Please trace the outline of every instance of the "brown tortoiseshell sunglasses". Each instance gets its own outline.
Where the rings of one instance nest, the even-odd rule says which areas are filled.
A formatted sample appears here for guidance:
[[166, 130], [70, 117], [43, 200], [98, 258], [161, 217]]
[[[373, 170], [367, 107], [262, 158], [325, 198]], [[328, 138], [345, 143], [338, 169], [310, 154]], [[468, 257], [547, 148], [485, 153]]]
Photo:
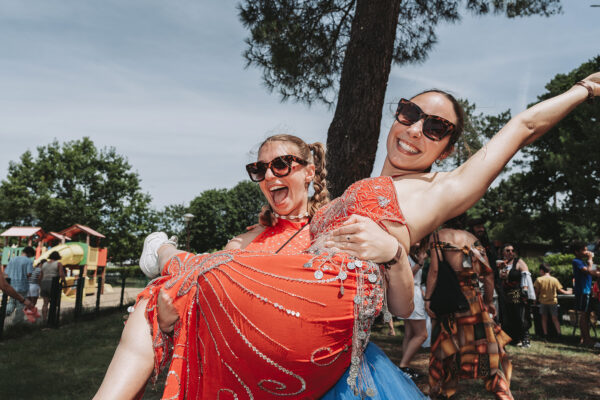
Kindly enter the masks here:
[[267, 169], [271, 169], [273, 174], [278, 177], [284, 177], [290, 174], [292, 168], [292, 164], [294, 161], [302, 165], [307, 165], [308, 162], [299, 157], [292, 155], [284, 155], [275, 158], [269, 162], [264, 162], [260, 161], [252, 163], [246, 165], [246, 169], [251, 180], [255, 182], [260, 182], [264, 180]]
[[433, 141], [439, 141], [452, 132], [456, 127], [453, 123], [444, 118], [434, 115], [430, 115], [423, 112], [419, 106], [409, 100], [402, 98], [399, 103], [395, 116], [397, 122], [403, 125], [409, 126], [417, 122], [422, 119], [424, 119], [422, 130], [423, 134], [429, 139]]

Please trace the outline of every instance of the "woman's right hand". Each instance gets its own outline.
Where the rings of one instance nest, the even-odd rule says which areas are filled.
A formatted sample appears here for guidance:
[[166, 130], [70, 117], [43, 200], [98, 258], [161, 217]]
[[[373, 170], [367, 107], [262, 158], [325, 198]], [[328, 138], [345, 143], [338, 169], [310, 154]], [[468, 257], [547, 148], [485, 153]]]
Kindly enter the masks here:
[[400, 245], [397, 239], [388, 233], [376, 223], [369, 218], [354, 214], [339, 228], [332, 231], [329, 238], [325, 243], [325, 247], [338, 249], [350, 255], [362, 260], [369, 260], [378, 263], [384, 263], [390, 261], [395, 257]]

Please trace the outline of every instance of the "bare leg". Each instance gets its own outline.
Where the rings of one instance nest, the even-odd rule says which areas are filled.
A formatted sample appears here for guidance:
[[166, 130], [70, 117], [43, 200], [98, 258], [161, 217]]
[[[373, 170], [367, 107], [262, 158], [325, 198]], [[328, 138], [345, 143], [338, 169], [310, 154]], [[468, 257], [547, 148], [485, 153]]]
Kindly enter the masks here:
[[159, 247], [157, 251], [158, 257], [158, 265], [161, 266], [161, 269], [169, 262], [171, 258], [181, 253], [186, 253], [178, 249], [171, 244], [164, 244]]
[[43, 297], [43, 300], [42, 313], [44, 323], [48, 318], [48, 310], [49, 302], [49, 298], [45, 297]]
[[547, 325], [548, 321], [547, 314], [545, 313], [541, 315], [541, 322], [543, 335], [547, 337], [548, 336], [548, 332]]
[[[413, 357], [419, 350], [427, 338], [426, 320], [405, 320], [406, 331], [411, 330], [411, 336], [405, 336], [404, 341], [407, 342], [400, 364], [400, 367], [408, 367]], [[404, 342], [403, 347], [404, 349]]]
[[396, 334], [395, 331], [394, 322], [393, 318], [389, 320], [388, 326], [389, 328], [388, 335], [393, 336], [397, 335]]
[[408, 324], [409, 320], [405, 319], [403, 320], [404, 324], [404, 336], [402, 344], [402, 353], [405, 354], [407, 350], [407, 347], [408, 343], [412, 337], [413, 333], [412, 332], [412, 325]]
[[116, 350], [100, 388], [93, 398], [97, 400], [104, 399], [110, 400], [115, 399], [133, 399], [143, 390], [154, 368], [154, 357], [150, 327], [145, 316], [145, 309], [148, 300], [141, 300], [136, 306], [134, 312], [131, 313], [123, 331], [120, 342]]
[[560, 324], [558, 318], [558, 316], [553, 315], [552, 317], [552, 321], [555, 327], [558, 337], [560, 337], [561, 333], [560, 328]]
[[589, 331], [589, 313], [585, 312], [581, 312], [580, 317], [581, 344], [588, 345], [592, 342]]

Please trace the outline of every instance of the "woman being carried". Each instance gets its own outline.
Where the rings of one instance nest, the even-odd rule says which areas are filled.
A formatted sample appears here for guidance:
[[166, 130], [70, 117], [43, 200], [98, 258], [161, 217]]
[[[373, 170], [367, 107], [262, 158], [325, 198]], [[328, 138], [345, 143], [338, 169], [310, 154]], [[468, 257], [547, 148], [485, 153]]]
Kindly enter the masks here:
[[[257, 164], [250, 164], [251, 178], [260, 183], [261, 190], [269, 202], [271, 210], [260, 215], [262, 225], [230, 241], [225, 249], [232, 250], [243, 248], [249, 251], [258, 251], [263, 255], [267, 253], [290, 254], [298, 253], [310, 246], [308, 231], [308, 215], [328, 201], [325, 178], [324, 151], [320, 144], [307, 145], [299, 138], [289, 135], [277, 135], [267, 139], [260, 147], [259, 158], [270, 162], [261, 165], [261, 171], [256, 170]], [[145, 300], [141, 300], [129, 319], [121, 342], [96, 398], [131, 398], [141, 389], [153, 368], [152, 342], [144, 335], [147, 331], [144, 315]], [[158, 265], [166, 265], [162, 272], [164, 276], [181, 274], [194, 264], [188, 261], [195, 255], [178, 251], [168, 243], [165, 233], [154, 233], [147, 238], [140, 264], [145, 273], [155, 276], [159, 271]], [[382, 393], [405, 393], [406, 399], [420, 399], [424, 397], [415, 385], [400, 372], [375, 345], [369, 344], [366, 353], [371, 369], [366, 374], [384, 384], [386, 388], [378, 390]], [[386, 260], [392, 259], [396, 252], [396, 240], [372, 222], [363, 228], [364, 236], [360, 243], [371, 250], [365, 255], [371, 258]], [[157, 335], [168, 342], [171, 336], [159, 333], [172, 331], [177, 317], [173, 318], [167, 313], [159, 312], [154, 322], [155, 344]], [[332, 399], [352, 395], [345, 380], [328, 394]], [[177, 313], [177, 306], [170, 306], [172, 299], [160, 290], [156, 302], [165, 309], [173, 308]], [[308, 185], [312, 180], [316, 192], [310, 203], [308, 199]], [[151, 284], [141, 298], [152, 292], [163, 277]], [[173, 386], [168, 384], [163, 396], [170, 397]], [[150, 248], [159, 248], [160, 260]], [[410, 306], [412, 300], [407, 296], [405, 303]], [[179, 336], [179, 330], [175, 329], [174, 337]], [[164, 364], [172, 357], [166, 355]], [[374, 376], [369, 373], [376, 369]]]

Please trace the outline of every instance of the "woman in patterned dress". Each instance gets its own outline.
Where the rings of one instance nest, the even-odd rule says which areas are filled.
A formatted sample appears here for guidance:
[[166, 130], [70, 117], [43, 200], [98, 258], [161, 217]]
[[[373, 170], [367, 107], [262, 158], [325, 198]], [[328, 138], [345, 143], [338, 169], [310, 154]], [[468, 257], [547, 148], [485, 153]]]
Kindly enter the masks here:
[[[513, 399], [509, 386], [512, 368], [504, 348], [511, 338], [492, 320], [495, 313], [493, 302], [494, 278], [484, 248], [475, 236], [464, 230], [464, 218], [457, 217], [445, 224], [445, 228], [434, 234], [430, 241], [431, 247], [431, 264], [427, 279], [426, 308], [433, 320], [431, 354], [429, 372], [430, 393], [450, 397], [457, 391], [458, 380], [473, 379], [483, 379], [487, 390], [493, 393], [497, 399]], [[437, 282], [437, 275], [440, 259], [446, 260], [458, 277], [461, 289], [469, 305], [469, 310], [448, 315], [436, 315], [430, 308], [429, 300], [436, 286], [445, 282]], [[479, 283], [481, 278], [483, 285], [483, 295]]]

